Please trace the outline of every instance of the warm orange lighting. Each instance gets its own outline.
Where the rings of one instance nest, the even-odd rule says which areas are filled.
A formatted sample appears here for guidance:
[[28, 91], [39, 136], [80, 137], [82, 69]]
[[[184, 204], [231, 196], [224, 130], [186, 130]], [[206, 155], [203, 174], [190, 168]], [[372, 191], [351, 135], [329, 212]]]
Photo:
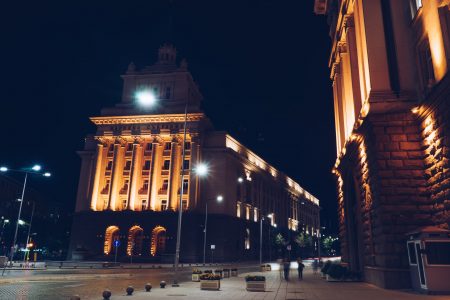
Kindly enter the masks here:
[[411, 111], [413, 114], [418, 114], [420, 111], [420, 107], [417, 106], [417, 107], [412, 108]]
[[158, 238], [161, 233], [165, 233], [166, 231], [167, 230], [163, 227], [159, 225], [152, 230], [151, 245], [151, 251], [150, 251], [152, 256], [155, 256], [160, 249], [158, 249]]

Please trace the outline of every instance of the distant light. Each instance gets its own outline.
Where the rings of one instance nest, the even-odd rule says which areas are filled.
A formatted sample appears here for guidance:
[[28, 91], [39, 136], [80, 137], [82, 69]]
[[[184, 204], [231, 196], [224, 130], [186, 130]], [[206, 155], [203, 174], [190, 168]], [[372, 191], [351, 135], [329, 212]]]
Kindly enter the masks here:
[[34, 246], [34, 244], [33, 243], [29, 243], [27, 246], [27, 248], [30, 248]]
[[218, 195], [217, 197], [217, 201], [220, 202], [224, 201], [223, 200], [223, 196], [222, 195]]
[[10, 219], [6, 219], [2, 222], [7, 223], [11, 222], [8, 220]]
[[208, 165], [204, 163], [199, 163], [194, 169], [194, 171], [198, 176], [203, 177], [207, 175], [209, 171]]
[[276, 228], [277, 226], [277, 224], [272, 225]]
[[136, 93], [136, 98], [139, 103], [140, 104], [144, 106], [151, 106], [155, 104], [156, 100], [156, 99], [153, 93], [149, 90], [143, 90]]
[[34, 165], [32, 168], [33, 171], [40, 171], [41, 170], [41, 166], [39, 165]]
[[239, 183], [241, 183], [245, 180], [241, 177], [239, 177], [238, 180]]
[[17, 198], [17, 201], [20, 202], [23, 200], [21, 198]]
[[51, 175], [51, 173], [47, 172], [43, 174], [43, 176], [48, 177], [52, 176]]
[[0, 166], [0, 171], [3, 172], [4, 172], [8, 171], [8, 168], [3, 166], [1, 168]]
[[412, 108], [411, 111], [413, 114], [418, 114], [420, 111], [420, 107], [417, 106], [417, 107]]
[[273, 213], [271, 213], [266, 216], [269, 218], [273, 218]]
[[19, 219], [18, 222], [19, 225], [24, 225], [25, 223], [25, 221]]

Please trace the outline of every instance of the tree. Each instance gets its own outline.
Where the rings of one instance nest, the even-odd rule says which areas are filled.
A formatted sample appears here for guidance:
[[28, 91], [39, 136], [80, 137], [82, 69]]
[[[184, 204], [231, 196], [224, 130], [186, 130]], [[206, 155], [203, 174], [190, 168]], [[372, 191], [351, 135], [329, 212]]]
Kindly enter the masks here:
[[310, 235], [306, 234], [303, 232], [300, 233], [300, 234], [296, 236], [295, 241], [295, 242], [298, 246], [300, 248], [300, 252], [304, 254], [304, 249], [308, 248], [312, 246], [312, 239]]
[[285, 239], [281, 233], [278, 233], [275, 237], [275, 244], [279, 245], [277, 246], [282, 246], [286, 244], [286, 243]]

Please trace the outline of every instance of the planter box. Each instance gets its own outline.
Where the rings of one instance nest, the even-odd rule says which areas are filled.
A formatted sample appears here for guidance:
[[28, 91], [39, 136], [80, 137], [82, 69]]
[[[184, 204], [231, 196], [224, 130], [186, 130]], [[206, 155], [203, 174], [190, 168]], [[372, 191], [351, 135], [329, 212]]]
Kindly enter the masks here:
[[215, 271], [214, 274], [219, 275], [220, 275], [221, 278], [223, 278], [223, 272], [221, 271]]
[[200, 289], [203, 290], [220, 290], [220, 280], [200, 280]]
[[246, 284], [246, 290], [249, 291], [261, 292], [265, 292], [265, 285], [266, 287], [265, 281], [247, 281]]
[[271, 266], [270, 265], [266, 265], [265, 270], [267, 271], [271, 271]]
[[200, 275], [202, 274], [192, 274], [192, 281], [195, 282], [199, 282], [200, 280]]
[[231, 277], [237, 277], [238, 275], [238, 271], [236, 270], [231, 270]]
[[229, 278], [230, 276], [230, 271], [228, 270], [224, 270], [223, 273], [223, 278]]

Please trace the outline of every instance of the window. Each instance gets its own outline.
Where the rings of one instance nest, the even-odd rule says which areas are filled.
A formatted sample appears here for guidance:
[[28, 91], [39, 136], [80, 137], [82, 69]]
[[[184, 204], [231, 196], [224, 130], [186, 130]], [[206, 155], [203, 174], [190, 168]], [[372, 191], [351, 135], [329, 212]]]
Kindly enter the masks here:
[[109, 146], [109, 150], [107, 151], [112, 152], [114, 149], [114, 144], [110, 144]]
[[167, 210], [167, 200], [162, 200], [161, 203], [161, 211]]
[[132, 143], [128, 143], [127, 146], [126, 151], [128, 152], [133, 150], [133, 144]]
[[434, 74], [433, 63], [428, 39], [426, 39], [422, 41], [423, 42], [419, 45], [418, 54], [419, 52], [420, 73], [422, 80], [423, 89], [425, 89], [429, 88], [434, 84], [435, 80]]
[[149, 180], [144, 180], [143, 187], [144, 190], [148, 190], [149, 186]]
[[148, 143], [147, 145], [146, 143], [146, 147], [145, 151], [151, 151], [153, 146], [153, 144], [152, 143]]
[[187, 158], [187, 160], [184, 160], [183, 166], [184, 170], [188, 170], [190, 166], [190, 162]]
[[238, 202], [236, 207], [237, 211], [236, 210], [236, 215], [239, 219], [241, 216], [241, 207], [240, 202]]
[[125, 171], [129, 171], [131, 168], [131, 160], [126, 160], [126, 162], [124, 168]]
[[428, 241], [430, 242], [425, 242], [425, 246], [427, 258], [427, 261], [429, 265], [450, 265], [450, 242], [447, 241], [437, 242]]
[[113, 164], [112, 160], [109, 160], [106, 167], [106, 170], [109, 171], [112, 169], [112, 162]]
[[189, 180], [187, 179], [183, 179], [183, 194], [187, 194], [188, 192], [189, 184]]
[[171, 97], [171, 89], [170, 87], [166, 87], [165, 92], [165, 99], [170, 99]]
[[185, 150], [189, 150], [191, 147], [191, 143], [189, 142], [185, 142], [184, 146], [185, 144]]
[[164, 146], [164, 150], [171, 150], [172, 143], [168, 142], [166, 142]]
[[127, 209], [127, 201], [128, 200], [124, 199], [122, 201], [122, 208], [123, 210]]
[[151, 161], [149, 160], [145, 160], [143, 168], [145, 170], [150, 170]]
[[109, 179], [107, 180], [106, 181], [104, 189], [105, 191], [109, 191], [110, 184], [110, 180]]
[[187, 209], [187, 200], [182, 200], [182, 209], [185, 210]]
[[168, 180], [166, 179], [164, 180], [163, 181], [162, 190], [167, 190], [168, 188]]
[[410, 265], [416, 265], [417, 263], [417, 258], [416, 256], [414, 242], [408, 242], [407, 245], [408, 250], [409, 258]]
[[246, 206], [245, 208], [246, 212], [246, 219], [249, 220], [250, 218], [250, 206]]
[[146, 210], [147, 208], [147, 200], [143, 199], [141, 202], [141, 210]]
[[254, 222], [258, 222], [258, 209], [256, 208], [254, 208]]
[[128, 178], [127, 180], [124, 181], [124, 185], [123, 188], [124, 190], [128, 190], [129, 182]]
[[169, 170], [170, 168], [170, 160], [164, 160], [163, 166], [163, 170]]

